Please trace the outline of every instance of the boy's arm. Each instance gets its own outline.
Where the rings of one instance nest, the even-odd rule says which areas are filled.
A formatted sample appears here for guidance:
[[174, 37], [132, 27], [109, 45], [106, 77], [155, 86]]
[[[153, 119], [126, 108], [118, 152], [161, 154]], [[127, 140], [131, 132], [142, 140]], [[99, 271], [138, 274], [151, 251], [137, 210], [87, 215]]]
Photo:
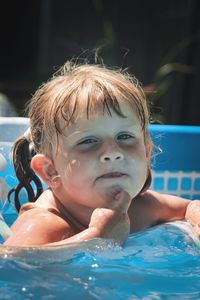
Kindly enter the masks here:
[[26, 211], [19, 215], [17, 219], [11, 227], [11, 234], [8, 238], [4, 243], [4, 245], [9, 246], [32, 246], [34, 245], [41, 246], [47, 243], [59, 240], [65, 237], [70, 236], [74, 234], [73, 230], [69, 224], [62, 218], [58, 215], [47, 210], [48, 209], [37, 207], [39, 208], [34, 208]]
[[68, 245], [74, 243], [76, 244], [81, 242], [90, 240], [96, 238], [101, 238], [112, 239], [116, 242], [121, 245], [126, 241], [130, 232], [130, 222], [127, 213], [119, 214], [110, 209], [100, 208], [99, 209], [95, 209], [91, 217], [91, 221], [88, 228], [77, 234], [69, 238], [56, 242], [46, 244], [43, 246], [59, 246]]
[[183, 198], [171, 195], [163, 194], [150, 190], [149, 190], [144, 193], [140, 195], [135, 199], [134, 199], [131, 211], [129, 213], [131, 220], [132, 225], [131, 232], [139, 231], [157, 224], [165, 222], [184, 219], [188, 205], [191, 201]]
[[117, 195], [113, 196], [113, 199], [109, 198], [109, 208], [99, 208], [95, 209], [91, 217], [88, 228], [79, 233], [75, 233], [68, 225], [66, 221], [55, 215], [50, 213], [44, 209], [40, 209], [36, 208], [23, 213], [12, 226], [13, 233], [6, 241], [3, 245], [12, 246], [56, 246], [67, 245], [73, 243], [78, 243], [95, 238], [106, 238], [113, 239], [122, 245], [127, 238], [130, 231], [130, 223], [127, 211], [131, 201], [129, 194], [125, 192], [122, 192]]
[[158, 223], [163, 222], [178, 220], [184, 219], [185, 217], [186, 211], [188, 206], [190, 202], [190, 200], [180, 197], [172, 195], [167, 194], [163, 194], [152, 191], [150, 191], [152, 197], [154, 197], [157, 203], [157, 210], [156, 214], [157, 214], [156, 218]]
[[134, 200], [135, 211], [133, 214], [135, 218], [135, 222], [132, 231], [141, 230], [154, 225], [164, 222], [179, 220], [184, 219], [188, 221], [192, 225], [194, 234], [200, 239], [200, 200], [190, 200], [175, 196], [172, 195], [162, 194], [149, 190], [144, 193]]

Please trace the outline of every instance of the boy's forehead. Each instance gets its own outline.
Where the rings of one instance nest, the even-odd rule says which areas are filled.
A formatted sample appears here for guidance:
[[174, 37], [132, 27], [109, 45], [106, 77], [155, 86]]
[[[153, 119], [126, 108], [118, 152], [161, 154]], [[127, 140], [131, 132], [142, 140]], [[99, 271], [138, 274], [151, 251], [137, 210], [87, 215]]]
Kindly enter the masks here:
[[93, 128], [105, 128], [105, 130], [109, 130], [108, 126], [112, 124], [115, 124], [122, 127], [128, 127], [141, 125], [137, 115], [133, 108], [130, 108], [130, 106], [127, 107], [124, 107], [124, 110], [122, 107], [122, 112], [124, 116], [124, 117], [119, 115], [112, 109], [110, 109], [110, 112], [106, 110], [104, 112], [100, 110], [93, 113], [87, 114], [87, 111], [83, 110], [79, 112], [79, 113], [73, 121], [65, 128], [65, 132], [67, 135], [75, 131], [87, 132]]
[[[77, 117], [81, 120], [90, 120], [94, 121], [103, 117], [107, 117], [107, 116], [111, 117], [116, 115], [117, 114], [115, 110], [113, 109], [109, 103], [104, 103], [98, 102], [100, 103], [96, 103], [96, 105], [87, 106], [86, 103], [82, 103], [78, 108], [77, 113]], [[132, 117], [132, 115], [136, 113], [135, 106], [128, 102], [127, 100], [123, 101], [118, 100], [119, 109], [125, 117]]]

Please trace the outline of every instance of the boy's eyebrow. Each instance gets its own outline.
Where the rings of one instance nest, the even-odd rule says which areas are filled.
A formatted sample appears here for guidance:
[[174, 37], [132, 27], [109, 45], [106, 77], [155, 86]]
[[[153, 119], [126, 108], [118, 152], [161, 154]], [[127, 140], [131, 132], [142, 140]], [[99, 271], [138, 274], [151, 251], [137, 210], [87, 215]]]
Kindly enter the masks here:
[[[88, 130], [77, 130], [68, 134], [67, 136], [66, 134], [66, 138], [73, 138], [77, 136], [77, 135], [88, 134], [90, 135], [95, 133], [95, 129], [92, 128]], [[126, 124], [125, 125], [120, 127], [117, 131], [119, 132], [125, 130], [133, 130], [140, 129], [140, 125], [139, 127], [138, 124], [129, 124], [131, 125]]]
[[90, 133], [87, 131], [80, 131], [76, 130], [78, 131], [72, 132], [66, 135], [67, 140], [68, 139], [76, 137], [76, 136], [81, 134], [84, 133]]

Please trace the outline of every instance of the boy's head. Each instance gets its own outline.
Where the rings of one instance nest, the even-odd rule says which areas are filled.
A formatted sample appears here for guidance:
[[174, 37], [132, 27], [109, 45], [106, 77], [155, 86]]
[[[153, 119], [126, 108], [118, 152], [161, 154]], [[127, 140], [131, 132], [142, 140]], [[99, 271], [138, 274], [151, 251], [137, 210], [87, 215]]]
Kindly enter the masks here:
[[55, 74], [51, 80], [41, 86], [34, 95], [28, 107], [31, 127], [32, 139], [36, 153], [43, 153], [52, 156], [58, 145], [58, 138], [63, 132], [67, 126], [76, 121], [79, 115], [84, 113], [86, 118], [90, 120], [90, 117], [100, 113], [106, 113], [111, 114], [111, 109], [121, 117], [125, 117], [120, 107], [123, 102], [128, 103], [133, 110], [137, 112], [143, 131], [146, 148], [149, 158], [152, 150], [152, 143], [148, 133], [147, 127], [149, 122], [149, 115], [145, 96], [137, 80], [128, 74], [117, 70], [112, 70], [100, 65], [77, 65], [68, 63]]
[[[119, 70], [112, 70], [100, 65], [88, 65], [90, 64], [79, 65], [68, 63], [47, 82], [38, 89], [32, 98], [28, 106], [28, 115], [30, 119], [30, 133], [26, 136], [21, 137], [16, 141], [13, 151], [13, 161], [15, 168], [16, 174], [20, 182], [12, 191], [16, 193], [16, 201], [15, 205], [18, 211], [20, 207], [18, 196], [21, 189], [25, 187], [27, 191], [29, 199], [33, 201], [38, 198], [42, 191], [42, 185], [35, 172], [51, 187], [55, 183], [59, 190], [62, 179], [60, 174], [66, 167], [67, 161], [64, 159], [70, 157], [69, 152], [62, 152], [63, 141], [69, 147], [66, 137], [73, 128], [80, 128], [81, 124], [89, 122], [92, 129], [94, 126], [93, 120], [96, 120], [103, 136], [109, 136], [111, 132], [108, 124], [113, 124], [120, 134], [117, 134], [117, 140], [124, 145], [127, 145], [127, 155], [132, 157], [132, 161], [129, 165], [129, 158], [126, 161], [125, 171], [129, 169], [131, 178], [130, 189], [132, 190], [135, 183], [138, 182], [138, 189], [134, 191], [140, 193], [149, 187], [151, 180], [151, 173], [148, 167], [148, 163], [151, 155], [152, 147], [152, 143], [148, 131], [149, 115], [145, 96], [139, 84], [135, 78], [126, 73], [123, 73]], [[139, 146], [135, 152], [134, 143], [129, 145], [129, 134], [122, 134], [121, 129], [128, 119], [131, 120], [136, 120], [135, 125], [138, 129], [140, 140], [142, 147], [140, 152]], [[85, 169], [92, 170], [90, 174], [99, 170], [98, 166], [91, 169], [92, 160], [81, 172], [81, 183], [85, 176]], [[59, 170], [55, 167], [55, 158], [65, 155]], [[68, 169], [76, 166], [81, 157], [77, 156], [76, 163], [72, 159]], [[32, 180], [37, 188], [36, 196], [30, 183]], [[74, 179], [75, 185], [79, 181], [75, 175]], [[90, 161], [90, 157], [83, 161], [84, 162]], [[136, 151], [138, 159], [134, 160]], [[59, 176], [58, 185], [55, 181]], [[83, 148], [89, 142], [84, 142]], [[68, 181], [68, 177], [62, 188]], [[80, 195], [80, 189], [76, 189]], [[104, 160], [108, 161], [108, 156]], [[105, 121], [109, 118], [109, 122]], [[119, 160], [119, 156], [115, 158]]]

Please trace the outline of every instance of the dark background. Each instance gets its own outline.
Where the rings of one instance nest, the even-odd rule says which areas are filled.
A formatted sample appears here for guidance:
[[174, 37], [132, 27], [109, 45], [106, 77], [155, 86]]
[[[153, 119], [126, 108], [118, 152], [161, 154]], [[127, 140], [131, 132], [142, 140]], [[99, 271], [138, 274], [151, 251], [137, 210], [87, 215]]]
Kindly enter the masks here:
[[1, 39], [0, 52], [0, 91], [8, 96], [17, 109], [20, 115], [24, 115], [25, 102], [30, 99], [31, 95], [40, 84], [45, 81], [68, 59], [75, 57], [94, 57], [94, 52], [101, 56], [106, 65], [126, 68], [138, 78], [147, 92], [154, 91], [146, 95], [153, 105], [152, 109], [155, 117], [166, 124], [195, 125], [200, 125], [199, 91], [200, 81], [200, 0], [194, 0], [119, 0], [75, 0], [71, 1], [65, 0], [28, 0], [10, 1], [1, 1], [0, 35]]

